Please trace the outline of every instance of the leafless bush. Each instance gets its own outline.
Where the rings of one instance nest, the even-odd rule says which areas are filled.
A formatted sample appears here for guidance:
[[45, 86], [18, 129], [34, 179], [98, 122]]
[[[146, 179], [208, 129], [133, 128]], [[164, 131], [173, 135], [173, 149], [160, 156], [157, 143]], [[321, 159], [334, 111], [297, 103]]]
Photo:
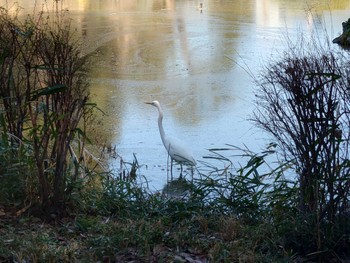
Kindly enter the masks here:
[[321, 249], [325, 242], [335, 236], [337, 231], [346, 231], [346, 224], [338, 224], [348, 218], [349, 209], [350, 173], [350, 154], [349, 150], [350, 136], [349, 126], [350, 120], [350, 69], [343, 57], [330, 50], [323, 49], [314, 43], [309, 47], [305, 42], [297, 48], [292, 48], [282, 56], [280, 60], [265, 67], [263, 72], [258, 80], [257, 110], [253, 119], [261, 127], [272, 135], [283, 150], [286, 158], [290, 160], [294, 160], [299, 184], [299, 208], [300, 214], [306, 221], [312, 229], [314, 239], [317, 249]]

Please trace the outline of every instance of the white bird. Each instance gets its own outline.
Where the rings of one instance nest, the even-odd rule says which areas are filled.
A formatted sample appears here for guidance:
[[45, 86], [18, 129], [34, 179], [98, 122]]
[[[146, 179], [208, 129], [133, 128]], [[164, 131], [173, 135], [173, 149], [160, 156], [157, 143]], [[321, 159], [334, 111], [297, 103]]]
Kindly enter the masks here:
[[163, 144], [167, 151], [171, 159], [171, 178], [172, 176], [172, 171], [173, 161], [175, 161], [180, 164], [181, 168], [180, 177], [181, 180], [182, 176], [182, 166], [183, 164], [191, 166], [196, 166], [196, 162], [190, 150], [185, 146], [183, 142], [182, 142], [176, 138], [168, 136], [165, 134], [162, 123], [163, 119], [163, 113], [159, 102], [157, 101], [153, 101], [151, 102], [147, 102], [145, 103], [154, 106], [158, 109], [159, 116], [158, 117], [158, 125], [160, 134]]

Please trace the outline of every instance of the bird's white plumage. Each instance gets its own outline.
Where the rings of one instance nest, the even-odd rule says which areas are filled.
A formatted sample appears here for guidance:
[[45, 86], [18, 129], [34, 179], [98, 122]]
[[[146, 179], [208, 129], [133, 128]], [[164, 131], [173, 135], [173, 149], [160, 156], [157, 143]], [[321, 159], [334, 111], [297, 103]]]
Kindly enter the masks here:
[[162, 123], [163, 117], [163, 113], [159, 102], [157, 101], [153, 101], [153, 102], [146, 103], [155, 106], [158, 110], [159, 115], [158, 118], [158, 125], [160, 134], [163, 144], [172, 160], [173, 160], [181, 164], [187, 164], [185, 165], [195, 166], [196, 162], [190, 150], [186, 146], [183, 142], [176, 138], [171, 136], [167, 136], [164, 131]]
[[195, 166], [196, 162], [191, 152], [182, 141], [174, 137], [166, 136], [166, 137], [163, 142], [165, 148], [167, 149], [168, 153], [172, 159], [180, 163], [183, 163], [188, 165]]

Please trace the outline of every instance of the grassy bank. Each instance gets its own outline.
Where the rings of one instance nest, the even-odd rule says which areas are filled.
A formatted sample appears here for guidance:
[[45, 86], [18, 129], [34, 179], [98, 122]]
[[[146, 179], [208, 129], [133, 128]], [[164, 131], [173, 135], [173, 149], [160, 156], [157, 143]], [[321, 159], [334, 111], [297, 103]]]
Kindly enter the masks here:
[[261, 226], [250, 227], [233, 217], [222, 215], [206, 215], [193, 210], [189, 211], [182, 210], [179, 218], [175, 215], [168, 215], [133, 218], [95, 216], [83, 214], [77, 215], [73, 218], [63, 218], [53, 224], [48, 224], [35, 217], [9, 218], [1, 218], [2, 229], [1, 227], [0, 258], [1, 262], [155, 262], [282, 262], [290, 257], [277, 245], [271, 245], [271, 226], [266, 223], [264, 230]]

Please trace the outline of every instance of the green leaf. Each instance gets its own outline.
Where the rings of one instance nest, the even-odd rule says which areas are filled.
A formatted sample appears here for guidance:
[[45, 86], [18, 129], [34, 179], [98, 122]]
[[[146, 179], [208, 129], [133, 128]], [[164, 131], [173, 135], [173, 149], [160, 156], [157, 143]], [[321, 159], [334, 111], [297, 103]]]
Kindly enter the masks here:
[[67, 88], [64, 84], [58, 84], [56, 85], [37, 90], [33, 92], [31, 100], [37, 100], [39, 97], [44, 96], [50, 95], [62, 92], [63, 91]]
[[81, 136], [87, 140], [87, 142], [92, 144], [92, 142], [87, 136], [85, 132], [81, 129], [77, 127], [77, 128], [74, 129], [74, 133], [75, 132], [80, 136]]

